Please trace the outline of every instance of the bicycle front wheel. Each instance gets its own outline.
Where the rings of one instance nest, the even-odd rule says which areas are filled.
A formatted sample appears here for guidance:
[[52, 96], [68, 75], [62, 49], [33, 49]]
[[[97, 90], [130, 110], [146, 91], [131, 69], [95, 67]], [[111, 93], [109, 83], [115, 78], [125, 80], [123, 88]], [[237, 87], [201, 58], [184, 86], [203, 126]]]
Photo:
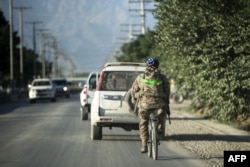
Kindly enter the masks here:
[[158, 141], [157, 134], [157, 123], [154, 121], [152, 121], [152, 129], [151, 134], [152, 138], [151, 136], [152, 142], [152, 155], [154, 160], [157, 160], [158, 156], [158, 143], [157, 139]]

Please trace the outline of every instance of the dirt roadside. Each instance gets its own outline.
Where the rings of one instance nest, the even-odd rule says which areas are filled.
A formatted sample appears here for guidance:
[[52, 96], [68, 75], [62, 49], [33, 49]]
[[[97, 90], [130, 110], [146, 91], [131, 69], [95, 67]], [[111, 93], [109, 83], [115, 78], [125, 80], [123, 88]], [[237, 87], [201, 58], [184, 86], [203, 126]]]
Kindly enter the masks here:
[[175, 141], [189, 151], [196, 154], [200, 158], [206, 162], [209, 166], [214, 167], [223, 167], [224, 157], [224, 151], [241, 151], [245, 150], [250, 151], [250, 133], [246, 131], [240, 130], [231, 126], [222, 124], [209, 120], [204, 119], [194, 114], [189, 113], [184, 110], [190, 105], [191, 101], [185, 101], [181, 104], [176, 104], [172, 102], [170, 103], [171, 113], [171, 126], [167, 122], [166, 127], [167, 135], [166, 140], [170, 140]]

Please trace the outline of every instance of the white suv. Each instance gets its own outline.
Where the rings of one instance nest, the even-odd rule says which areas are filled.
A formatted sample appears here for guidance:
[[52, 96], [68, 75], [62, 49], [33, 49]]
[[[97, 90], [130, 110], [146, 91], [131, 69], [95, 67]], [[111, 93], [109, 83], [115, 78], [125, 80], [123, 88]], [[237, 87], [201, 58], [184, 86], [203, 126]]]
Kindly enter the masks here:
[[80, 94], [80, 101], [81, 105], [80, 109], [81, 115], [81, 120], [87, 120], [88, 118], [88, 113], [89, 113], [91, 108], [91, 104], [94, 94], [95, 91], [97, 86], [97, 82], [100, 75], [99, 72], [91, 72], [89, 75], [87, 80], [86, 81], [85, 85], [84, 85], [82, 90]]
[[56, 91], [54, 86], [52, 82], [49, 78], [45, 78], [43, 79], [37, 79], [33, 80], [30, 86], [29, 91], [29, 97], [30, 103], [33, 103], [37, 101], [35, 100], [44, 99], [49, 99], [53, 102], [57, 101], [56, 100]]
[[93, 140], [102, 139], [102, 127], [109, 127], [110, 129], [113, 127], [120, 127], [127, 131], [134, 130], [138, 130], [139, 128], [138, 124], [139, 122], [138, 118], [134, 116], [131, 112], [131, 107], [129, 107], [129, 100], [125, 100], [127, 96], [126, 95], [128, 91], [131, 87], [134, 81], [137, 76], [145, 71], [146, 65], [145, 63], [120, 62], [119, 62], [112, 63], [107, 63], [104, 67], [99, 78], [97, 88], [94, 95], [91, 107], [91, 139]]

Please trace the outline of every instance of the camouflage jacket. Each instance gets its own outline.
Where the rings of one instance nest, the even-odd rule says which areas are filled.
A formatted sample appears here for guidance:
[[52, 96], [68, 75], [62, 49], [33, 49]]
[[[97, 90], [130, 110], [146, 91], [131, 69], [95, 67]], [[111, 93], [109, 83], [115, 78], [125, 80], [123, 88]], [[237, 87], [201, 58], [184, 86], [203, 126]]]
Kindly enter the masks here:
[[[139, 75], [135, 80], [132, 86], [131, 96], [132, 98], [132, 103], [136, 103], [139, 108], [147, 109], [158, 108], [162, 108], [168, 105], [169, 103], [170, 89], [170, 85], [168, 80], [166, 76], [160, 73], [160, 71], [156, 69], [157, 70], [151, 71], [147, 70], [142, 74]], [[137, 102], [138, 99], [138, 104]]]

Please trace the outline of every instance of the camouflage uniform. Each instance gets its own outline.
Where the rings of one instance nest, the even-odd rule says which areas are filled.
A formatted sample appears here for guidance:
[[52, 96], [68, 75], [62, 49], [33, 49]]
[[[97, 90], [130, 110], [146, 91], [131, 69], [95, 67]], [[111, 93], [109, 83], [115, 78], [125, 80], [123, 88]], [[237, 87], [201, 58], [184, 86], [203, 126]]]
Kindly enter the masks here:
[[165, 75], [161, 74], [159, 70], [157, 69], [151, 70], [153, 69], [147, 68], [145, 72], [144, 73], [139, 75], [135, 80], [132, 86], [131, 97], [132, 95], [132, 103], [136, 104], [137, 102], [138, 112], [138, 116], [140, 120], [139, 127], [140, 132], [140, 136], [142, 143], [142, 147], [146, 147], [147, 146], [148, 136], [148, 122], [149, 116], [151, 112], [157, 112], [158, 114], [159, 122], [159, 126], [164, 130], [165, 125], [166, 113], [170, 115], [169, 107], [169, 103], [170, 87], [169, 82]]

